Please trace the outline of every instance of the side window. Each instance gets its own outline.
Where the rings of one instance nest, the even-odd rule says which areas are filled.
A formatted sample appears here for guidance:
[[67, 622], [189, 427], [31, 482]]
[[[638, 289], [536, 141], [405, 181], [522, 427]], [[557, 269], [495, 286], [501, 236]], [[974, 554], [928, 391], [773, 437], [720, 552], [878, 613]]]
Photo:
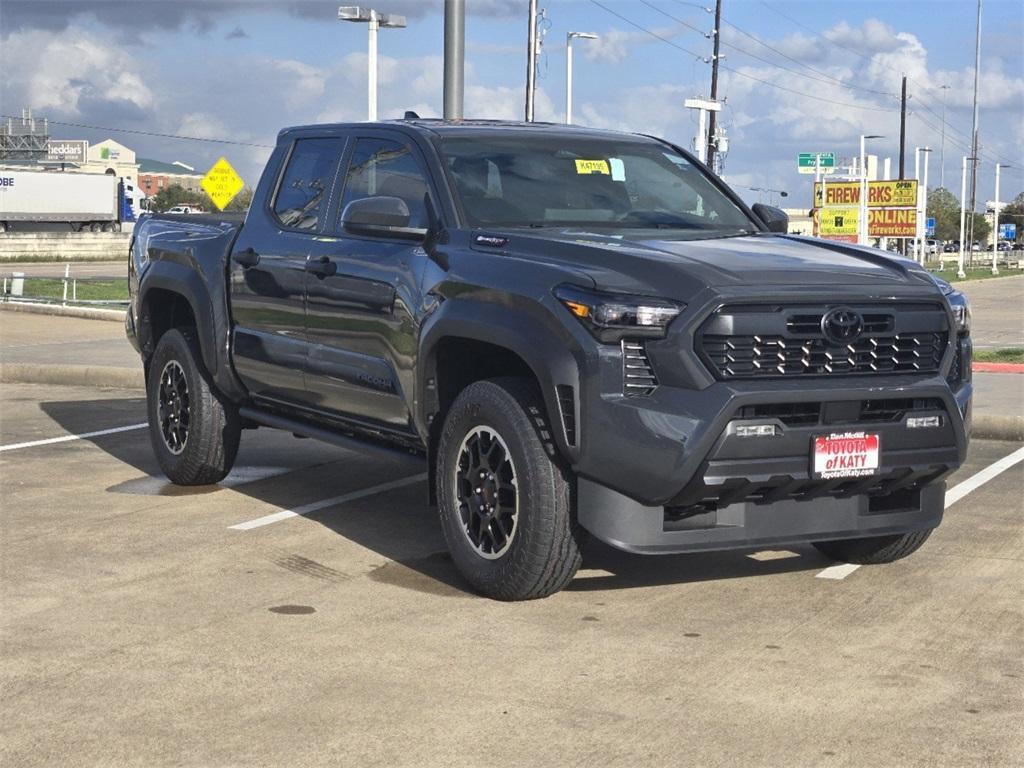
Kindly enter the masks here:
[[399, 142], [383, 139], [364, 139], [358, 140], [348, 169], [340, 211], [344, 211], [345, 206], [352, 201], [375, 196], [395, 196], [405, 201], [411, 214], [409, 227], [427, 227], [429, 223], [424, 200], [428, 189], [426, 177], [420, 165], [408, 147]]
[[282, 225], [295, 229], [312, 230], [316, 228], [322, 214], [326, 212], [327, 198], [343, 148], [343, 140], [336, 138], [314, 138], [297, 140], [290, 156], [274, 202], [273, 210]]

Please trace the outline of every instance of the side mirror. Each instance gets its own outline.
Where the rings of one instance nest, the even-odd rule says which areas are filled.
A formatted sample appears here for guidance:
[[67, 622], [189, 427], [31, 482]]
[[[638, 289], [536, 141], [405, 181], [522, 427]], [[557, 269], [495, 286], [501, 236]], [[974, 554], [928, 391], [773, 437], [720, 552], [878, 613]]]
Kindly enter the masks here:
[[777, 207], [757, 203], [752, 208], [754, 214], [758, 216], [770, 232], [780, 233], [784, 234], [788, 232], [789, 219], [787, 214]]
[[344, 208], [341, 218], [342, 227], [347, 231], [356, 234], [372, 235], [417, 240], [425, 239], [427, 233], [427, 229], [410, 227], [410, 211], [405, 201], [400, 198], [391, 196], [375, 196], [352, 201]]

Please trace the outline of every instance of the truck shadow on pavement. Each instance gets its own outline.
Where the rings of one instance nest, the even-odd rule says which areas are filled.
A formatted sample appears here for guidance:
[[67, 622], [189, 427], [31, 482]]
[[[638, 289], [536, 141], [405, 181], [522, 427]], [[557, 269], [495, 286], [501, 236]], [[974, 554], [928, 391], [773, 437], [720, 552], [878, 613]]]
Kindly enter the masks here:
[[[357, 480], [357, 486], [339, 489], [344, 493], [424, 471], [418, 462], [389, 461], [322, 445], [322, 458], [316, 454], [320, 444], [303, 440], [297, 450], [290, 437], [277, 432], [272, 439], [263, 431], [244, 433], [237, 467], [220, 485], [185, 487], [172, 485], [161, 472], [152, 451], [147, 430], [140, 430], [84, 438], [112, 457], [144, 474], [102, 490], [112, 494], [179, 497], [208, 496], [207, 504], [226, 488], [282, 510], [339, 494], [328, 487], [311, 499], [310, 488], [334, 480]], [[327, 508], [304, 516], [336, 533], [388, 560], [365, 575], [372, 580], [430, 594], [469, 597], [472, 593], [456, 570], [446, 549], [435, 509], [427, 505], [425, 480], [388, 493], [383, 504], [369, 497], [356, 504]], [[808, 546], [796, 547], [755, 559], [749, 550], [658, 556], [630, 555], [590, 538], [583, 547], [583, 567], [566, 591], [579, 592], [626, 589], [769, 575], [819, 569], [832, 563]], [[145, 422], [145, 399], [137, 397], [86, 401], [53, 401], [40, 403], [41, 410], [67, 431], [78, 434], [95, 429], [97, 424], [115, 426]], [[337, 471], [324, 471], [331, 464], [338, 465]]]

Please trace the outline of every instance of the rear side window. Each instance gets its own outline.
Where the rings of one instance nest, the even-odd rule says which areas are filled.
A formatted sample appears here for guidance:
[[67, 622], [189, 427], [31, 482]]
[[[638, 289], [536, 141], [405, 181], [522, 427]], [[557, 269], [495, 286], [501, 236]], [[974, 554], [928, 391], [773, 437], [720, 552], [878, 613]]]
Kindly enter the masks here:
[[407, 146], [399, 142], [383, 139], [365, 139], [358, 139], [348, 170], [340, 211], [344, 211], [345, 206], [352, 201], [375, 196], [391, 196], [400, 198], [405, 201], [410, 210], [410, 227], [428, 227], [428, 219], [424, 200], [428, 189], [426, 177], [419, 163]]
[[343, 147], [343, 140], [336, 138], [313, 138], [296, 140], [277, 193], [273, 209], [280, 223], [286, 227], [295, 229], [312, 230], [316, 228], [327, 208], [327, 199]]

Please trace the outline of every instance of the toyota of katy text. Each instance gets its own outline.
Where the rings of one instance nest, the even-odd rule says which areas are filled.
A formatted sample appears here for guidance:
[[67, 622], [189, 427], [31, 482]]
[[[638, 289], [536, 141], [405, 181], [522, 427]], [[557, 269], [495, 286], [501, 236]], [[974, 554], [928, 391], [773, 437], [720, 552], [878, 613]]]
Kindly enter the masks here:
[[942, 519], [946, 477], [965, 460], [972, 409], [970, 309], [964, 296], [911, 261], [870, 248], [788, 235], [786, 215], [767, 205], [749, 207], [690, 154], [658, 138], [554, 125], [408, 119], [394, 122], [296, 127], [281, 132], [245, 217], [144, 215], [131, 240], [128, 335], [145, 363], [151, 442], [162, 469], [175, 484], [205, 484], [220, 481], [233, 467], [241, 429], [275, 428], [361, 450], [396, 452], [428, 464], [430, 496], [456, 567], [478, 593], [507, 601], [543, 597], [567, 586], [581, 564], [581, 545], [588, 535], [628, 552], [656, 554], [811, 543], [830, 557], [853, 563], [887, 563], [916, 551]]

